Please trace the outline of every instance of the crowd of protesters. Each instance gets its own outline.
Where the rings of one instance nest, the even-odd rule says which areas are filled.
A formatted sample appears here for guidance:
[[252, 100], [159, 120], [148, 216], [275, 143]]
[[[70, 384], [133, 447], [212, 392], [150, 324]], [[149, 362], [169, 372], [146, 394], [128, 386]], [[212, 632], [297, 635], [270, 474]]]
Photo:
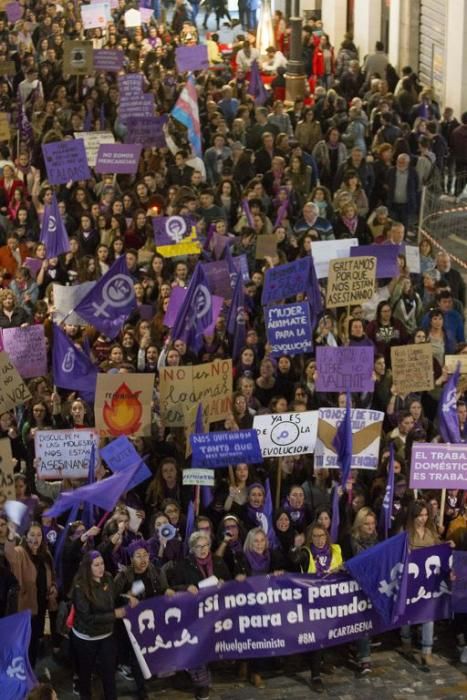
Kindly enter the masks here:
[[[448, 490], [444, 518], [440, 519], [440, 491], [414, 493], [408, 486], [412, 442], [440, 441], [436, 409], [448, 374], [444, 356], [467, 353], [464, 330], [465, 283], [449, 256], [425, 238], [419, 243], [416, 224], [423, 187], [427, 184], [448, 196], [462, 196], [467, 168], [467, 117], [439, 107], [430, 88], [422, 87], [410, 66], [397, 73], [379, 41], [373, 53], [361, 57], [350, 35], [333, 48], [320, 20], [305, 20], [302, 33], [305, 96], [285, 101], [285, 68], [291, 40], [287, 20], [279, 11], [274, 14], [274, 43], [263, 56], [255, 45], [256, 0], [239, 1], [239, 21], [231, 19], [224, 0], [205, 2], [204, 28], [214, 12], [219, 33], [201, 35], [200, 4], [176, 0], [174, 7], [153, 6], [153, 18], [141, 27], [125, 28], [126, 2], [120, 0], [106, 29], [83, 30], [78, 3], [54, 4], [41, 0], [23, 3], [23, 16], [13, 23], [0, 14], [0, 60], [14, 63], [14, 73], [0, 79], [0, 110], [10, 114], [11, 139], [0, 142], [0, 328], [42, 323], [52, 344], [53, 284], [72, 285], [97, 280], [123, 255], [134, 280], [137, 308], [112, 342], [92, 327], [63, 323], [63, 330], [75, 345], [86, 349], [101, 372], [139, 372], [155, 374], [151, 435], [133, 440], [152, 472], [152, 478], [126, 494], [102, 528], [72, 522], [63, 548], [61, 581], [57, 577], [52, 554], [65, 522], [43, 515], [59, 492], [81, 484], [39, 481], [35, 475], [34, 435], [42, 429], [93, 426], [93, 407], [79, 396], [56, 388], [53, 373], [28, 381], [32, 400], [0, 417], [0, 436], [9, 438], [14, 458], [16, 498], [28, 506], [30, 520], [20, 534], [0, 511], [0, 615], [28, 609], [32, 612], [31, 664], [36, 664], [47, 618], [54, 653], [63, 645], [64, 613], [74, 603], [69, 641], [74, 688], [83, 700], [90, 700], [92, 675], [98, 670], [107, 700], [116, 698], [116, 669], [135, 682], [139, 698], [147, 697], [147, 686], [120, 621], [138, 601], [130, 592], [135, 579], [144, 582], [144, 597], [198, 591], [199, 582], [213, 574], [223, 581], [286, 571], [324, 575], [345, 565], [345, 560], [378, 542], [378, 519], [387, 478], [390, 444], [395, 450], [395, 491], [391, 535], [407, 528], [414, 549], [446, 540], [466, 549], [467, 513], [462, 490]], [[227, 421], [210, 425], [211, 430], [251, 429], [254, 415], [345, 405], [345, 396], [317, 392], [315, 354], [273, 358], [266, 340], [261, 295], [266, 269], [313, 254], [313, 242], [356, 237], [360, 244], [419, 245], [421, 272], [411, 272], [401, 246], [396, 278], [381, 281], [370, 304], [323, 311], [313, 332], [314, 346], [366, 346], [374, 348], [374, 392], [352, 394], [353, 406], [385, 411], [377, 472], [353, 471], [348, 483], [339, 484], [339, 471], [313, 467], [313, 455], [268, 459], [262, 464], [217, 470], [213, 501], [199, 513], [184, 556], [186, 515], [193, 488], [182, 485], [182, 468], [187, 465], [184, 430], [164, 427], [159, 411], [158, 374], [161, 365], [190, 365], [233, 356], [223, 314], [197, 354], [163, 324], [172, 289], [187, 286], [199, 256], [164, 258], [156, 250], [151, 218], [155, 214], [193, 216], [201, 242], [209, 232], [227, 238], [232, 256], [246, 254], [251, 280], [245, 283], [247, 318], [246, 344], [234, 358], [232, 413]], [[154, 96], [154, 115], [169, 114], [187, 78], [176, 71], [175, 48], [207, 42], [211, 68], [195, 73], [202, 134], [203, 158], [193, 152], [185, 128], [170, 119], [165, 132], [167, 147], [144, 147], [136, 176], [104, 176], [50, 187], [40, 146], [95, 129], [110, 131], [121, 141], [126, 129], [119, 119], [117, 73], [97, 72], [80, 78], [63, 72], [64, 39], [90, 38], [95, 49], [116, 48], [125, 54], [123, 73], [143, 73], [145, 92]], [[408, 395], [391, 380], [391, 347], [409, 343], [432, 344], [434, 390]], [[70, 253], [51, 259], [39, 237], [43, 215], [55, 192], [70, 241]], [[267, 477], [274, 492], [280, 489], [280, 507], [272, 518], [279, 546], [271, 551], [257, 515], [262, 511]], [[254, 60], [259, 66], [270, 97], [259, 107], [246, 89]], [[197, 700], [209, 698], [209, 671], [201, 664], [190, 671]], [[332, 486], [341, 488], [339, 533], [336, 542], [330, 540]], [[261, 662], [241, 662], [238, 677], [262, 688]], [[466, 385], [461, 377], [457, 398], [460, 435], [467, 441]], [[277, 240], [277, 252], [259, 261], [255, 255], [258, 238], [273, 233]], [[357, 645], [358, 673], [371, 673], [370, 642], [365, 637]], [[422, 625], [422, 665], [432, 663], [433, 623]], [[309, 657], [313, 691], [323, 692], [321, 652]], [[451, 640], [467, 664], [465, 620], [459, 619]], [[400, 630], [404, 649], [414, 643], [409, 627]], [[131, 529], [128, 506], [137, 510], [140, 528]], [[140, 316], [141, 305], [152, 308], [151, 318]], [[34, 269], [23, 264], [27, 257], [40, 261]], [[108, 473], [101, 463], [96, 475], [100, 480]], [[173, 525], [175, 536], [164, 537], [166, 526]], [[33, 697], [55, 697], [46, 685], [42, 694]]]

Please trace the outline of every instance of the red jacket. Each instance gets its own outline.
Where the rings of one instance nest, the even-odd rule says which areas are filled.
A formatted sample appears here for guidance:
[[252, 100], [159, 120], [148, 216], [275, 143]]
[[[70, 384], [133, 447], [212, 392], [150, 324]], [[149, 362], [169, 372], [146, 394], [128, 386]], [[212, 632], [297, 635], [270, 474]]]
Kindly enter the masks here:
[[[323, 51], [320, 47], [316, 47], [313, 54], [312, 68], [312, 72], [315, 76], [320, 77], [325, 76], [325, 66], [324, 55]], [[331, 73], [335, 73], [335, 63], [334, 52], [333, 48], [330, 49], [331, 55]]]

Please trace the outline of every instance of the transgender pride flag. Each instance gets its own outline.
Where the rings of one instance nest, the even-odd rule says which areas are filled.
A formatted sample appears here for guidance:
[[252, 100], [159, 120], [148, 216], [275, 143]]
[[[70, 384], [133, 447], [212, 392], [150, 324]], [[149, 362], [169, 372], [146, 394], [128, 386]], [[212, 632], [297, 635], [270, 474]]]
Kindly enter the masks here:
[[190, 75], [171, 113], [172, 117], [183, 124], [187, 128], [189, 139], [197, 156], [202, 157], [201, 136], [198, 102], [198, 98], [196, 90], [194, 78]]

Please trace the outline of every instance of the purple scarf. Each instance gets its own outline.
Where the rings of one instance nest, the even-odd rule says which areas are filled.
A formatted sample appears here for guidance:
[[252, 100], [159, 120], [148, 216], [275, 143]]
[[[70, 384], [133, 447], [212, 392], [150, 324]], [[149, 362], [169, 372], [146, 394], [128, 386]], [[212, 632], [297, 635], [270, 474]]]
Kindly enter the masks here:
[[358, 222], [358, 218], [359, 217], [355, 216], [352, 218], [344, 217], [343, 215], [342, 219], [348, 229], [353, 233], [354, 233], [357, 227]]
[[319, 549], [313, 545], [311, 545], [311, 553], [313, 558], [315, 562], [316, 570], [316, 574], [319, 576], [325, 576], [329, 571], [331, 564], [332, 556], [331, 547], [327, 545], [324, 547]]
[[304, 522], [305, 514], [305, 507], [297, 509], [292, 509], [291, 505], [287, 499], [282, 506], [283, 510], [289, 515], [292, 523], [292, 526], [297, 524], [301, 526]]
[[197, 567], [204, 578], [208, 578], [213, 575], [213, 565], [212, 554], [210, 553], [204, 558], [200, 558], [196, 557], [195, 560]]
[[249, 551], [245, 551], [245, 556], [250, 566], [252, 576], [260, 575], [269, 573], [270, 569], [271, 557], [269, 550], [265, 550], [264, 554], [259, 554], [253, 551]]

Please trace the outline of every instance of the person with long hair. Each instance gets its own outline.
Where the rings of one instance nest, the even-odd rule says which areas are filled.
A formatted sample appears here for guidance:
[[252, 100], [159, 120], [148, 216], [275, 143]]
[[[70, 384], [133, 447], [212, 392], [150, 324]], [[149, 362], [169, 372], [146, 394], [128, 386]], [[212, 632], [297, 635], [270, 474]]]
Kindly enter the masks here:
[[39, 644], [44, 632], [45, 619], [47, 611], [53, 612], [57, 610], [57, 599], [58, 593], [55, 578], [54, 564], [43, 537], [41, 525], [34, 521], [28, 527], [19, 545], [16, 544], [16, 525], [10, 520], [8, 524], [9, 534], [4, 546], [5, 556], [12, 572], [19, 584], [18, 611], [30, 610], [32, 614], [31, 623], [31, 637], [29, 649], [29, 658], [32, 668], [36, 664], [39, 648]]
[[[116, 665], [116, 651], [114, 633], [115, 620], [124, 618], [126, 614], [126, 607], [115, 607], [115, 589], [112, 576], [105, 571], [104, 559], [98, 551], [92, 550], [84, 555], [74, 582], [71, 597], [75, 613], [71, 634], [71, 649], [78, 673], [80, 700], [90, 700], [92, 695], [91, 682], [93, 673], [97, 672], [102, 681], [105, 700], [117, 700], [115, 677]], [[139, 602], [130, 594], [128, 598], [130, 607], [134, 607]]]

